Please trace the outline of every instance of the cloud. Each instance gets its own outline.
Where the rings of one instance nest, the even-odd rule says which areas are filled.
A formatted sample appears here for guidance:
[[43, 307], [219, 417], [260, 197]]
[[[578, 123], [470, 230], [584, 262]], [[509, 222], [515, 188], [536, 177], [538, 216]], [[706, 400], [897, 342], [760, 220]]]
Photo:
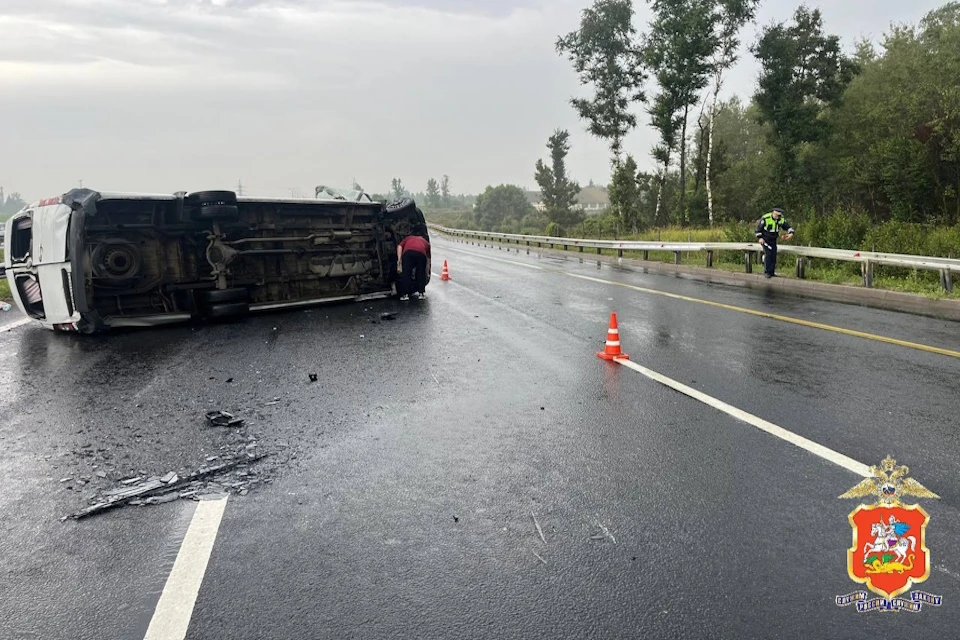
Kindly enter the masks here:
[[[569, 63], [554, 52], [556, 36], [576, 28], [585, 0], [3, 0], [0, 30], [0, 121], [7, 125], [0, 137], [0, 185], [38, 197], [68, 188], [82, 178], [87, 185], [108, 190], [169, 191], [233, 186], [238, 178], [263, 195], [284, 195], [294, 186], [308, 193], [316, 183], [349, 185], [354, 176], [368, 189], [385, 189], [394, 175], [418, 191], [432, 175], [450, 174], [455, 190], [477, 192], [489, 183], [512, 182], [532, 187], [534, 164], [554, 127], [568, 128], [572, 132], [571, 172], [582, 181], [606, 182], [610, 167], [604, 143], [588, 136], [569, 105], [569, 97], [582, 93]], [[824, 7], [828, 27], [883, 32], [887, 19], [920, 19], [924, 0], [905, 8], [891, 0], [851, 0], [842, 8]], [[627, 148], [646, 168], [655, 134], [644, 126], [627, 138]], [[728, 90], [748, 96], [757, 70], [747, 60], [731, 77]], [[771, 0], [764, 7], [759, 23], [790, 18], [794, 2]], [[860, 21], [850, 28], [849, 17], [859, 7]], [[641, 123], [648, 116], [638, 107]]]

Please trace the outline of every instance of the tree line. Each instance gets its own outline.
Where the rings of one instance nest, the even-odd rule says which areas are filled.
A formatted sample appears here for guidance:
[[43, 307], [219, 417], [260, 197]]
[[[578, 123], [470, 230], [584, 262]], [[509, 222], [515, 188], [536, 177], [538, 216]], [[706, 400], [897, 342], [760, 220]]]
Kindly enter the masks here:
[[0, 186], [0, 215], [9, 215], [17, 212], [27, 204], [24, 200], [19, 192], [12, 192], [8, 195], [4, 195], [4, 189]]
[[[467, 194], [454, 194], [451, 189], [450, 177], [444, 174], [439, 181], [432, 177], [428, 179], [425, 191], [412, 192], [404, 186], [402, 179], [396, 177], [392, 178], [390, 192], [372, 194], [374, 200], [386, 201], [409, 197], [413, 198], [419, 205], [432, 209], [459, 209], [472, 206], [475, 197]], [[363, 189], [354, 181], [354, 189], [359, 190]]]
[[[704, 224], [753, 219], [772, 206], [785, 206], [793, 217], [810, 219], [832, 215], [862, 217], [874, 224], [886, 221], [952, 225], [960, 223], [960, 49], [960, 2], [948, 2], [925, 16], [917, 25], [891, 27], [878, 48], [862, 40], [847, 53], [839, 37], [825, 31], [820, 11], [800, 5], [789, 20], [764, 27], [749, 48], [761, 67], [757, 84], [750, 98], [719, 99], [728, 70], [737, 62], [743, 28], [754, 22], [758, 0], [648, 0], [653, 16], [645, 31], [636, 30], [632, 0], [597, 0], [581, 14], [580, 28], [556, 40], [557, 53], [566, 56], [591, 96], [570, 100], [589, 133], [607, 142], [611, 157], [610, 205], [625, 227], [637, 230], [650, 226]], [[626, 136], [639, 124], [641, 110], [660, 137], [650, 154], [657, 168], [654, 172], [639, 171], [635, 156], [623, 147]]]

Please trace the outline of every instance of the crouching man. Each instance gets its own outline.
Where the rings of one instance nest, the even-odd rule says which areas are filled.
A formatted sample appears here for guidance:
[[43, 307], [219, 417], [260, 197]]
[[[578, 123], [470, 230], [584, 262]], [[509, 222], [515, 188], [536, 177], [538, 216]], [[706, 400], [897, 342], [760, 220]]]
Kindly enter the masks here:
[[410, 294], [424, 298], [428, 274], [431, 268], [431, 248], [426, 236], [426, 230], [422, 227], [416, 227], [412, 233], [401, 241], [397, 248], [398, 270], [399, 276], [397, 293], [402, 301], [409, 300]]

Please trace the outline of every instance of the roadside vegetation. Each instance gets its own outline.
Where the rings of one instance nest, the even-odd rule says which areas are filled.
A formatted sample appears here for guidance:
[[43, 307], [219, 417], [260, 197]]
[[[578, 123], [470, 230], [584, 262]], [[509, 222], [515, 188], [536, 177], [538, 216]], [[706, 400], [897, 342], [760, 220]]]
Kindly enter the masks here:
[[[960, 98], [955, 73], [960, 67], [960, 2], [947, 2], [912, 25], [895, 25], [878, 41], [845, 42], [825, 30], [820, 10], [799, 6], [789, 21], [765, 26], [749, 48], [761, 70], [752, 94], [720, 100], [725, 77], [736, 61], [744, 28], [753, 23], [758, 0], [648, 0], [653, 17], [643, 32], [636, 28], [632, 0], [597, 0], [582, 12], [580, 28], [556, 40], [557, 53], [569, 59], [585, 91], [570, 101], [588, 133], [607, 142], [610, 152], [609, 208], [600, 215], [584, 215], [567, 196], [577, 184], [565, 171], [564, 159], [572, 143], [569, 133], [557, 130], [548, 140], [549, 160], [536, 162], [535, 176], [543, 197], [537, 209], [519, 186], [493, 185], [477, 198], [475, 208], [427, 212], [434, 223], [466, 229], [571, 237], [688, 241], [752, 241], [755, 221], [774, 206], [783, 207], [798, 232], [791, 244], [960, 258]], [[936, 274], [881, 267], [875, 274], [876, 286], [942, 297]], [[817, 262], [807, 270], [807, 277], [840, 283], [860, 283], [859, 264]], [[628, 132], [647, 123], [661, 136], [647, 163], [624, 144]], [[734, 265], [742, 256], [723, 256]], [[652, 171], [637, 168], [650, 163]]]

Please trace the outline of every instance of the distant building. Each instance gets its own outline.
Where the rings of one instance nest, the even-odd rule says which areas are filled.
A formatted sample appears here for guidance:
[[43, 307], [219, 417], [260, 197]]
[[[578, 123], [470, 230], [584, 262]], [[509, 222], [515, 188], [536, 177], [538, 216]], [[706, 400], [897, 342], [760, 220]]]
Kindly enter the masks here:
[[[606, 188], [594, 185], [590, 185], [582, 188], [576, 198], [576, 204], [574, 208], [582, 210], [588, 215], [597, 215], [608, 208], [610, 204], [609, 195]], [[547, 209], [542, 200], [542, 193], [538, 191], [524, 191], [529, 202], [539, 211], [543, 212]]]

